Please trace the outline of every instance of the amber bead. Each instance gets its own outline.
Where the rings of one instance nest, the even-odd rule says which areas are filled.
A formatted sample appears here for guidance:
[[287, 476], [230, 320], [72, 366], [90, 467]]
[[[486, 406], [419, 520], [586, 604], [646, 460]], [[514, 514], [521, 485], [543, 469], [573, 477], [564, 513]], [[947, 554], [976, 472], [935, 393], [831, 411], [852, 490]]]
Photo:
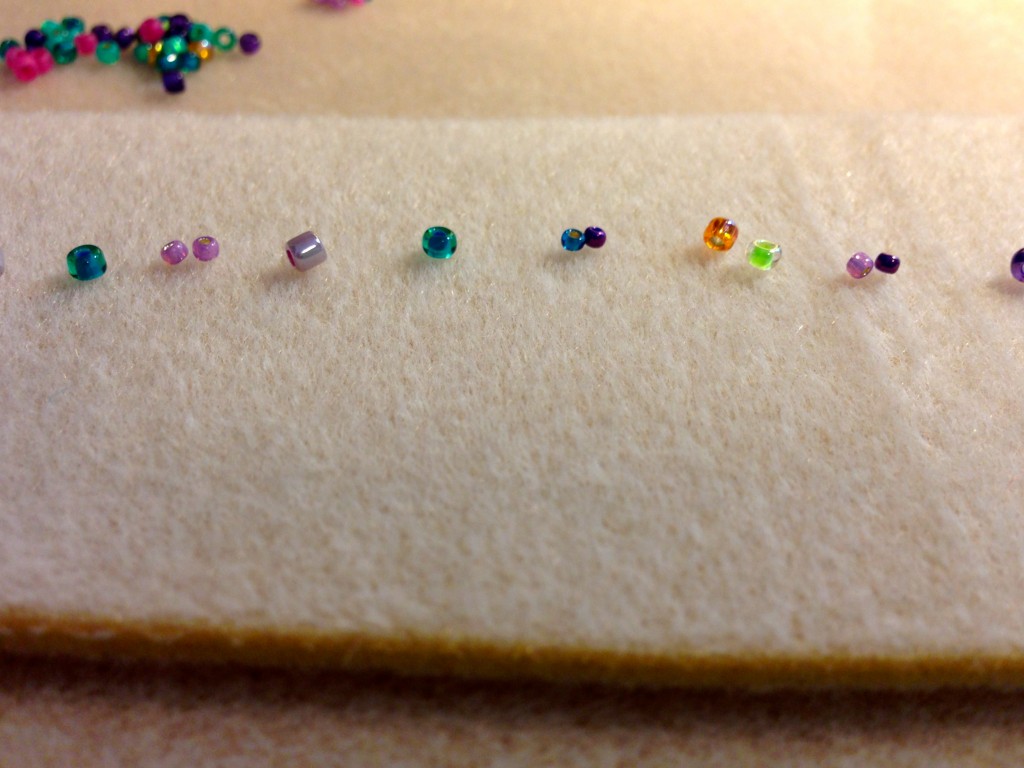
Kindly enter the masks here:
[[189, 43], [189, 51], [196, 55], [200, 61], [204, 63], [214, 55], [214, 47], [208, 40], [197, 40]]
[[728, 251], [734, 244], [738, 235], [738, 228], [732, 220], [720, 217], [716, 217], [710, 221], [705, 230], [703, 238], [707, 248], [718, 251]]

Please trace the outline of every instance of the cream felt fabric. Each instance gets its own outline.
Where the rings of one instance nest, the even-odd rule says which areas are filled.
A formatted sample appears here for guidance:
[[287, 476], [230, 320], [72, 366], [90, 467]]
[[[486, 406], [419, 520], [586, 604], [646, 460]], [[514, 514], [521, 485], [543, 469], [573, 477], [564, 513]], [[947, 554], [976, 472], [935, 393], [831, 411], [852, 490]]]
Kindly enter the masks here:
[[[531, 647], [649, 658], [673, 668], [716, 654], [759, 662], [930, 658], [1011, 664], [1000, 680], [1021, 679], [1022, 623], [1019, 385], [1024, 355], [1015, 333], [1024, 310], [1024, 290], [1007, 272], [1021, 232], [1008, 223], [1022, 191], [1020, 122], [1013, 119], [776, 117], [478, 121], [122, 116], [7, 114], [0, 144], [0, 183], [10, 194], [0, 220], [8, 262], [0, 296], [4, 339], [0, 399], [0, 616], [207, 628], [244, 644], [244, 632], [375, 638], [414, 645], [477, 643], [501, 653]], [[744, 234], [783, 242], [784, 260], [769, 274], [748, 267], [741, 250], [712, 256], [698, 240], [708, 217], [733, 215]], [[163, 241], [205, 233], [222, 240], [220, 259], [168, 268], [156, 256]], [[303, 276], [286, 265], [281, 243], [312, 226], [332, 254], [327, 264]], [[89, 240], [106, 248], [111, 270], [94, 284], [76, 284], [65, 273], [63, 253]], [[859, 249], [900, 254], [902, 271], [853, 283], [842, 269], [848, 254]], [[419, 234], [430, 224], [450, 225], [461, 237], [455, 260], [432, 263], [419, 251]], [[557, 246], [561, 229], [593, 223], [610, 232], [605, 249], [568, 255]]]

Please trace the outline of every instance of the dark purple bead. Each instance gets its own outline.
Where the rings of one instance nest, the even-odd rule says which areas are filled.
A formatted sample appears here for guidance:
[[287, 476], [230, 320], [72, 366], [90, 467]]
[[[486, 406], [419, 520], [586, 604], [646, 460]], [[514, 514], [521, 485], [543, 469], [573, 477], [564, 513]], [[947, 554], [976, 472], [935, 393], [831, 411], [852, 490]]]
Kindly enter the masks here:
[[113, 32], [109, 26], [104, 24], [95, 25], [91, 30], [92, 34], [97, 38], [97, 42], [105, 42], [113, 40], [114, 36]]
[[115, 35], [115, 39], [119, 47], [123, 50], [128, 48], [136, 41], [136, 35], [135, 31], [128, 27], [124, 27], [117, 31]]
[[30, 29], [25, 36], [25, 47], [30, 50], [44, 47], [47, 39], [45, 34], [40, 29]]
[[247, 55], [252, 55], [259, 51], [261, 46], [261, 41], [258, 35], [251, 33], [244, 33], [239, 40], [239, 45], [242, 52]]
[[187, 16], [183, 14], [177, 14], [170, 17], [168, 21], [167, 29], [165, 33], [165, 38], [176, 36], [187, 38], [192, 25]]
[[179, 71], [166, 71], [162, 75], [164, 89], [169, 93], [174, 94], [182, 93], [185, 89], [185, 80], [183, 74]]
[[899, 258], [885, 253], [880, 253], [873, 264], [878, 271], [889, 274], [894, 274], [898, 271], [901, 262]]
[[596, 227], [588, 227], [584, 233], [585, 244], [590, 247], [595, 248], [600, 248], [606, 243], [606, 234], [603, 229]]
[[1024, 249], [1021, 249], [1012, 256], [1010, 270], [1011, 268], [1011, 273], [1016, 280], [1024, 282]]

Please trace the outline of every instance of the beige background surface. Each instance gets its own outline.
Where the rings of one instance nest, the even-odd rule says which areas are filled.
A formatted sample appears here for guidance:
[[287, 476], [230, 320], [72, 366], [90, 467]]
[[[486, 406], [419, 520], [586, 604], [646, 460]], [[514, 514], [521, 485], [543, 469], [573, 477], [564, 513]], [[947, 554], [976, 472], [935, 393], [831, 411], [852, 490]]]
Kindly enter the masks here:
[[[382, 1], [337, 17], [293, 3], [245, 8], [245, 18], [268, 39], [266, 52], [252, 61], [221, 62], [190, 82], [189, 102], [166, 100], [152, 82], [128, 68], [98, 73], [81, 64], [25, 89], [3, 82], [0, 101], [5, 110], [91, 109], [166, 112], [184, 119], [194, 112], [317, 113], [363, 116], [503, 117], [758, 113], [858, 113], [869, 129], [877, 112], [1015, 113], [1022, 93], [1019, 13], [1013, 4], [948, 3], [924, 8], [912, 4], [848, 3], [817, 9], [806, 3], [724, 6], [708, 12], [684, 4], [448, 3], [444, 17], [432, 5]], [[417, 691], [368, 682], [354, 711], [343, 708], [330, 692], [338, 687], [315, 678], [250, 685], [244, 675], [204, 688], [189, 671], [153, 684], [148, 675], [78, 667], [54, 672], [13, 662], [4, 669], [2, 726], [19, 751], [0, 756], [17, 764], [61, 764], [60, 745], [89, 754], [97, 765], [114, 754], [131, 763], [160, 750], [184, 727], [218, 740], [229, 725], [278, 756], [299, 748], [287, 723], [311, 715], [321, 756], [341, 750], [336, 739], [352, 738], [349, 755], [379, 754], [380, 743], [412, 743], [401, 756], [425, 765], [453, 762], [451, 755], [468, 754], [467, 762], [494, 762], [519, 737], [527, 754], [597, 744], [581, 764], [615, 764], [623, 749], [633, 764], [670, 762], [678, 739], [696, 739], [708, 765], [724, 755], [735, 765], [768, 754], [840, 764], [848, 758], [881, 764], [1013, 764], [1020, 702], [1005, 696], [874, 699], [775, 699], [757, 703], [717, 695], [707, 707], [684, 703], [666, 724], [661, 707], [607, 692], [610, 714], [594, 729], [573, 719], [581, 700], [539, 689], [491, 696], [456, 687]], [[898, 139], [882, 196], [928, 190], [931, 202], [944, 204], [951, 188], [996, 212], [999, 257], [1021, 234], [1003, 208], [1015, 195], [1016, 129], [1012, 121], [993, 128], [1003, 142], [979, 148], [988, 164], [980, 174], [957, 174], [972, 169], [971, 152], [942, 171], [942, 151], [914, 145], [914, 133], [899, 134], [911, 147], [903, 164]], [[934, 236], [929, 253], [950, 240], [961, 257], [979, 240], [974, 215]], [[19, 32], [56, 6], [4, 7], [4, 24]], [[438, 724], [432, 715], [435, 694], [455, 729], [436, 751], [421, 746]], [[981, 278], [995, 302], [1011, 313], [1015, 294], [1004, 287], [1004, 266]], [[875, 187], [866, 179], [837, 211], [845, 216], [872, 203]], [[243, 27], [239, 5], [209, 3], [201, 14]], [[372, 721], [366, 710], [385, 711], [422, 697], [406, 719]], [[135, 17], [137, 4], [103, 4], [111, 21]], [[912, 160], [930, 156], [936, 161], [923, 180]], [[892, 718], [892, 730], [873, 726], [877, 709]], [[898, 220], [905, 225], [919, 212], [911, 200]], [[713, 735], [705, 741], [689, 727], [696, 719]], [[556, 702], [535, 719], [516, 714], [544, 706]], [[537, 758], [512, 750], [512, 761], [536, 763]], [[47, 758], [38, 733], [52, 736]], [[943, 298], [955, 296], [955, 273]], [[231, 692], [210, 707], [223, 685]], [[480, 711], [463, 703], [486, 700]], [[299, 39], [309, 55], [294, 53]], [[902, 190], [890, 185], [912, 178]]]

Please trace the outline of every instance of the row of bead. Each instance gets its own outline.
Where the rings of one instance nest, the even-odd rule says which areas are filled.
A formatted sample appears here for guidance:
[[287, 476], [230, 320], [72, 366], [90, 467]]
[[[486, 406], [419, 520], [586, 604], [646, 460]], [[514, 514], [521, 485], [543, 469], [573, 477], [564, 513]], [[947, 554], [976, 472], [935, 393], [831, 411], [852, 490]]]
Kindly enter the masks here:
[[145, 19], [136, 30], [126, 26], [115, 32], [107, 25], [99, 24], [86, 31], [85, 22], [77, 17], [68, 17], [59, 22], [47, 20], [38, 29], [31, 29], [24, 35], [24, 47], [16, 39], [6, 39], [0, 42], [0, 56], [19, 82], [29, 82], [53, 69], [55, 63], [62, 65], [73, 63], [78, 57], [95, 55], [99, 62], [112, 66], [119, 61], [123, 51], [135, 44], [134, 59], [160, 70], [165, 91], [178, 94], [185, 90], [184, 74], [196, 71], [213, 56], [214, 50], [231, 51], [237, 44], [245, 55], [255, 54], [261, 47], [260, 37], [253, 33], [245, 33], [239, 38], [228, 26], [214, 30], [206, 24], [192, 21], [185, 13]]

